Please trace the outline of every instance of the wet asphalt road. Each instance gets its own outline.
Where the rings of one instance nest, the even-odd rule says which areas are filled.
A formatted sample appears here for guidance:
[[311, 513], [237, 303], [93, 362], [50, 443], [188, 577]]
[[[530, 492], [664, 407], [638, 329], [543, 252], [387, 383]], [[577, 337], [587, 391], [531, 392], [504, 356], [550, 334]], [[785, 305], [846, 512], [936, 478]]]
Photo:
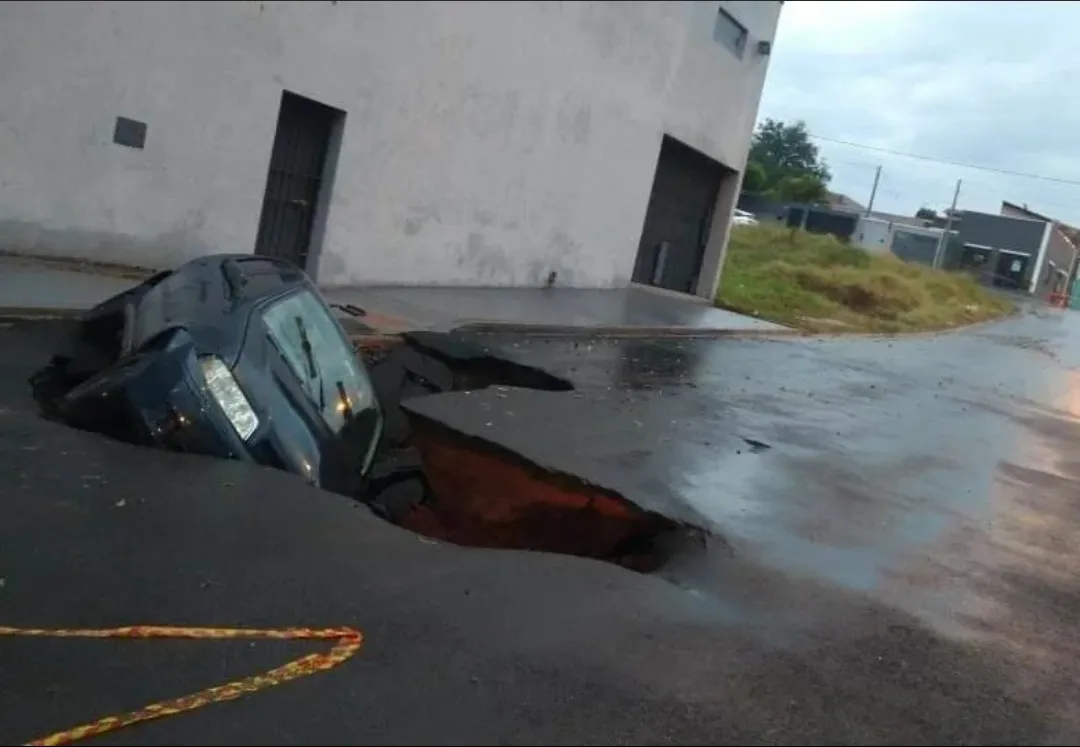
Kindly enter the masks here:
[[[133, 623], [358, 626], [368, 638], [358, 658], [330, 673], [97, 740], [105, 744], [1074, 744], [1080, 735], [1076, 625], [1078, 496], [1080, 317], [1057, 314], [1025, 317], [965, 333], [900, 341], [756, 341], [587, 343], [496, 340], [518, 357], [572, 378], [578, 391], [447, 393], [415, 404], [427, 415], [499, 440], [553, 469], [572, 469], [637, 499], [709, 521], [721, 537], [708, 553], [668, 570], [680, 585], [580, 559], [436, 546], [382, 523], [344, 499], [308, 489], [286, 475], [225, 462], [138, 450], [38, 420], [21, 382], [48, 348], [49, 325], [0, 327], [0, 578], [0, 624], [59, 626]], [[13, 742], [281, 662], [284, 644], [0, 640], [0, 742]]]
[[409, 410], [498, 443], [554, 471], [566, 471], [618, 492], [645, 507], [709, 526], [726, 547], [676, 570], [680, 582], [730, 590], [728, 554], [788, 574], [879, 597], [943, 624], [952, 623], [983, 593], [985, 553], [1011, 546], [1044, 525], [1058, 526], [1069, 509], [1080, 457], [1073, 454], [1080, 443], [1080, 316], [1053, 311], [948, 335], [908, 339], [780, 341], [582, 341], [476, 338], [576, 383], [574, 393], [503, 390], [454, 393], [411, 402]]

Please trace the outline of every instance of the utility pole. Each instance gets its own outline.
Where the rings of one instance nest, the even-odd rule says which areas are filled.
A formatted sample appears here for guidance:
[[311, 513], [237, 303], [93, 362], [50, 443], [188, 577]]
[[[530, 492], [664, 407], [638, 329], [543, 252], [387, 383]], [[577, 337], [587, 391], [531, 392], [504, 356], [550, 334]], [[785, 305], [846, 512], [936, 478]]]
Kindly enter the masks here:
[[951, 206], [949, 210], [946, 223], [937, 245], [935, 253], [932, 267], [940, 267], [944, 257], [944, 250], [951, 227], [953, 223], [962, 182], [958, 178]]
[[876, 169], [874, 180], [870, 195], [866, 209], [866, 215], [870, 216], [872, 212], [872, 209], [879, 183], [882, 170], [882, 166], [878, 165]]

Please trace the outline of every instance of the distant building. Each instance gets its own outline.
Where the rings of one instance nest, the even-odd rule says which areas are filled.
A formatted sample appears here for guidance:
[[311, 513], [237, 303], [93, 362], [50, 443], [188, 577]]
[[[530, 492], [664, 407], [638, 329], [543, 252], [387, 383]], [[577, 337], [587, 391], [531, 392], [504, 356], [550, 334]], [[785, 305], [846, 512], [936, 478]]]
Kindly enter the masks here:
[[852, 242], [871, 251], [888, 251], [905, 260], [933, 264], [936, 256], [941, 267], [974, 272], [984, 283], [1019, 290], [1042, 297], [1066, 288], [1076, 274], [1077, 260], [1076, 229], [1015, 204], [1003, 202], [1000, 215], [969, 210], [957, 210], [954, 214], [949, 238], [942, 243], [941, 238], [949, 214], [931, 219], [890, 214], [877, 211], [861, 215]]
[[1003, 200], [1000, 211], [1003, 216], [1007, 216], [1039, 221], [1049, 224], [1050, 228], [1049, 234], [1046, 238], [1043, 254], [1042, 272], [1038, 282], [1038, 287], [1053, 290], [1062, 290], [1069, 285], [1077, 273], [1078, 255], [1078, 232], [1076, 228], [1028, 209], [1026, 205], [1019, 205]]
[[[1019, 290], [1041, 297], [1065, 288], [1075, 272], [1076, 252], [1070, 241], [1055, 238], [1060, 229], [1055, 228], [1056, 221], [1008, 202], [1002, 204], [1001, 215], [969, 210], [957, 210], [952, 225], [957, 235], [957, 241], [948, 258], [947, 267], [976, 272], [987, 284]], [[941, 218], [936, 223], [943, 226], [947, 218]]]
[[860, 212], [865, 211], [866, 207], [857, 202], [846, 195], [829, 191], [826, 198], [826, 204], [830, 209], [854, 212]]
[[[869, 251], [879, 253], [891, 253], [906, 261], [932, 265], [938, 260], [938, 249], [944, 229], [931, 224], [928, 220], [876, 212], [869, 215], [861, 215], [852, 238], [853, 243]], [[955, 232], [950, 231], [950, 235], [954, 236]]]

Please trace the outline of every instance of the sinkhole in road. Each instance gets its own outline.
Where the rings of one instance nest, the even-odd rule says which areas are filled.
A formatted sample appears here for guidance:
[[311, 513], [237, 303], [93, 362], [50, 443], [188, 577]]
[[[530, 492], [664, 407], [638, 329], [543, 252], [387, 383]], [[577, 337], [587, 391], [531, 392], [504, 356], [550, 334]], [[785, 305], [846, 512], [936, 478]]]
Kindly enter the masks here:
[[468, 546], [550, 552], [599, 559], [641, 572], [658, 571], [688, 543], [704, 540], [696, 531], [655, 513], [645, 511], [621, 497], [566, 474], [552, 473], [490, 443], [467, 437], [439, 425], [418, 420], [414, 420], [414, 442], [419, 452], [430, 493], [429, 501], [412, 504], [399, 520], [401, 526], [430, 537]]
[[497, 443], [465, 435], [441, 423], [401, 412], [401, 402], [412, 397], [495, 386], [567, 391], [574, 389], [570, 382], [445, 335], [407, 335], [402, 345], [383, 353], [370, 367], [388, 424], [383, 456], [365, 499], [376, 513], [394, 524], [428, 537], [465, 546], [538, 551], [593, 558], [645, 573], [661, 570], [675, 556], [705, 547], [705, 532], [642, 508], [622, 496], [571, 475], [543, 469]]
[[[593, 558], [642, 572], [661, 571], [673, 557], [703, 548], [707, 538], [702, 531], [644, 509], [624, 497], [572, 475], [545, 470], [494, 442], [471, 438], [435, 423], [406, 415], [400, 404], [406, 399], [448, 392], [500, 387], [572, 393], [572, 382], [538, 368], [515, 361], [502, 352], [453, 334], [408, 333], [400, 337], [369, 342], [358, 351], [366, 363], [385, 416], [384, 438], [378, 461], [360, 493], [349, 496], [367, 504], [375, 514], [396, 525], [428, 537], [464, 546], [537, 551]], [[107, 408], [110, 417], [63, 417], [56, 402], [74, 387], [101, 371], [111, 372], [112, 351], [76, 346], [75, 352], [57, 355], [30, 379], [34, 395], [45, 418], [137, 445], [148, 445], [124, 415], [124, 408]]]

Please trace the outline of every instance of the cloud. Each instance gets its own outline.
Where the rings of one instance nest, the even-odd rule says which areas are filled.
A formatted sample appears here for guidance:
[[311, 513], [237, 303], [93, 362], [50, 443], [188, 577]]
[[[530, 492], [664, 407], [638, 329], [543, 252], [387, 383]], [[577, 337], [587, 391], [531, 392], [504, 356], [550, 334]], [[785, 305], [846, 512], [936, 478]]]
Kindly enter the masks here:
[[[862, 2], [795, 0], [784, 5], [759, 116], [806, 121], [810, 131], [821, 136], [964, 163], [1080, 181], [1080, 98], [1074, 94], [1080, 75], [1080, 56], [1076, 52], [1076, 29], [1080, 27], [1080, 2]], [[1033, 209], [1080, 225], [1080, 187], [916, 160], [828, 142], [818, 142], [834, 176], [832, 188], [865, 204], [877, 165], [883, 169], [875, 208], [911, 215], [919, 206], [948, 207], [957, 178], [963, 180], [959, 207], [997, 212], [1002, 199], [1027, 204]]]

